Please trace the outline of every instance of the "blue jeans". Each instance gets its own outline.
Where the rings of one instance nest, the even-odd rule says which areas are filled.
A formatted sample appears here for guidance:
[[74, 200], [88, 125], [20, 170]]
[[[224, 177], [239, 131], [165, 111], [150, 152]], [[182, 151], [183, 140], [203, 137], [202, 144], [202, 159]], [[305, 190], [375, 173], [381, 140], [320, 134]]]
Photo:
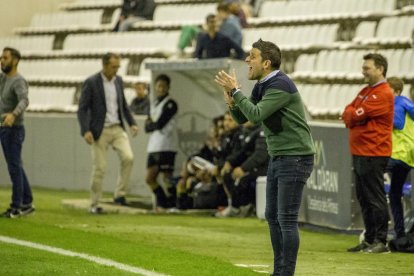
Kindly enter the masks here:
[[266, 199], [266, 205], [265, 216], [269, 224], [270, 234], [274, 255], [274, 270], [273, 275], [294, 275], [299, 245], [298, 214], [301, 202], [303, 188], [313, 169], [314, 155], [308, 155], [306, 156], [275, 156], [270, 159], [267, 176]]
[[21, 156], [22, 146], [25, 136], [25, 131], [24, 126], [14, 126], [12, 127], [0, 127], [0, 138], [1, 144], [6, 162], [7, 162], [8, 170], [12, 184], [12, 202], [10, 207], [15, 208], [21, 208], [26, 206], [30, 206], [33, 200], [32, 192], [25, 173], [22, 164]]

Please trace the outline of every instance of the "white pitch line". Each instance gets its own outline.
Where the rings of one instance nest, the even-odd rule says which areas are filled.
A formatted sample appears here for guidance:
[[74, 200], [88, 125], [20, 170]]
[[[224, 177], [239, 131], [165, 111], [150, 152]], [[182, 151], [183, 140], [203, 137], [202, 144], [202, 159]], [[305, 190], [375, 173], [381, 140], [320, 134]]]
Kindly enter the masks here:
[[270, 265], [254, 264], [235, 264], [235, 266], [242, 267], [254, 267], [261, 268], [261, 267], [263, 268], [270, 267]]
[[165, 276], [165, 274], [162, 274], [140, 268], [120, 263], [115, 261], [94, 256], [82, 253], [79, 253], [68, 250], [63, 249], [49, 246], [31, 242], [12, 238], [0, 235], [0, 241], [6, 243], [18, 245], [37, 249], [50, 252], [61, 255], [80, 258], [103, 265], [116, 268], [125, 271], [142, 275], [147, 276]]
[[265, 274], [269, 274], [269, 271], [259, 270], [252, 270], [255, 272]]

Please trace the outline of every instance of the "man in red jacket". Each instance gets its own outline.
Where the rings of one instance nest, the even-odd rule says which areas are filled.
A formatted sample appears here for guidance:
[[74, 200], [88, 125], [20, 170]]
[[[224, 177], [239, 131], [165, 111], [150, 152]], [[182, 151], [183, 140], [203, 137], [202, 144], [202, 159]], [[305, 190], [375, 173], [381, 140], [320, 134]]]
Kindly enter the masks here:
[[356, 97], [345, 109], [342, 118], [346, 126], [350, 130], [349, 141], [353, 162], [357, 198], [360, 204], [365, 228], [365, 240], [355, 247], [347, 249], [351, 252], [384, 253], [389, 251], [386, 245], [388, 226], [388, 208], [384, 188], [384, 170], [392, 151], [392, 136], [394, 99], [391, 90], [385, 78], [387, 70], [387, 59], [381, 55], [371, 53], [364, 56], [362, 71], [365, 82], [369, 84], [361, 90]]

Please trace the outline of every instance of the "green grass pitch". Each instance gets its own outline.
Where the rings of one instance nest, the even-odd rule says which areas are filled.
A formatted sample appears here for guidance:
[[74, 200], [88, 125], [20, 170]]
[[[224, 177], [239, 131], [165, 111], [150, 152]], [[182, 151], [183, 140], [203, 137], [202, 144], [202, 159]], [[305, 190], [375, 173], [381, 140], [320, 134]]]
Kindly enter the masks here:
[[[267, 275], [271, 272], [272, 252], [266, 222], [255, 218], [243, 219], [239, 218], [219, 219], [213, 217], [189, 216], [169, 214], [159, 215], [150, 214], [145, 215], [111, 214], [100, 216], [89, 215], [85, 210], [79, 210], [62, 207], [61, 200], [69, 198], [88, 198], [88, 192], [72, 192], [41, 189], [34, 189], [36, 214], [16, 219], [0, 218], [0, 235], [64, 249], [108, 259], [124, 264], [169, 275], [204, 275], [208, 276], [221, 275], [225, 276], [254, 275]], [[297, 264], [296, 275], [351, 275], [414, 275], [414, 255], [396, 253], [377, 255], [358, 253], [347, 253], [345, 249], [356, 244], [358, 240], [357, 236], [328, 232], [324, 233], [301, 229], [301, 244]], [[41, 250], [0, 242], [0, 275], [127, 275], [131, 273], [78, 258], [64, 256]], [[6, 209], [10, 199], [11, 187], [0, 189], [0, 210]], [[244, 268], [235, 266], [235, 264], [258, 265], [262, 266]], [[265, 271], [263, 274], [254, 270]]]

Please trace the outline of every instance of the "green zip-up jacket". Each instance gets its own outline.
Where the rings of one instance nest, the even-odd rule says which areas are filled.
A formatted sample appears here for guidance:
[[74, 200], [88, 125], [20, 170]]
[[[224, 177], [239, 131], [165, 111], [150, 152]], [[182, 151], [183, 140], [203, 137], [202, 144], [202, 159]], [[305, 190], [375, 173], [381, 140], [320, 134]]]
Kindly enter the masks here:
[[266, 139], [268, 150], [270, 156], [295, 155], [313, 155], [315, 151], [310, 129], [306, 121], [304, 107], [299, 92], [294, 84], [287, 75], [280, 71], [273, 73], [263, 80], [255, 85], [255, 86], [249, 99], [240, 92], [237, 92], [232, 96], [236, 104], [230, 111], [234, 119], [240, 124], [244, 123], [248, 120], [254, 123], [261, 123]]

